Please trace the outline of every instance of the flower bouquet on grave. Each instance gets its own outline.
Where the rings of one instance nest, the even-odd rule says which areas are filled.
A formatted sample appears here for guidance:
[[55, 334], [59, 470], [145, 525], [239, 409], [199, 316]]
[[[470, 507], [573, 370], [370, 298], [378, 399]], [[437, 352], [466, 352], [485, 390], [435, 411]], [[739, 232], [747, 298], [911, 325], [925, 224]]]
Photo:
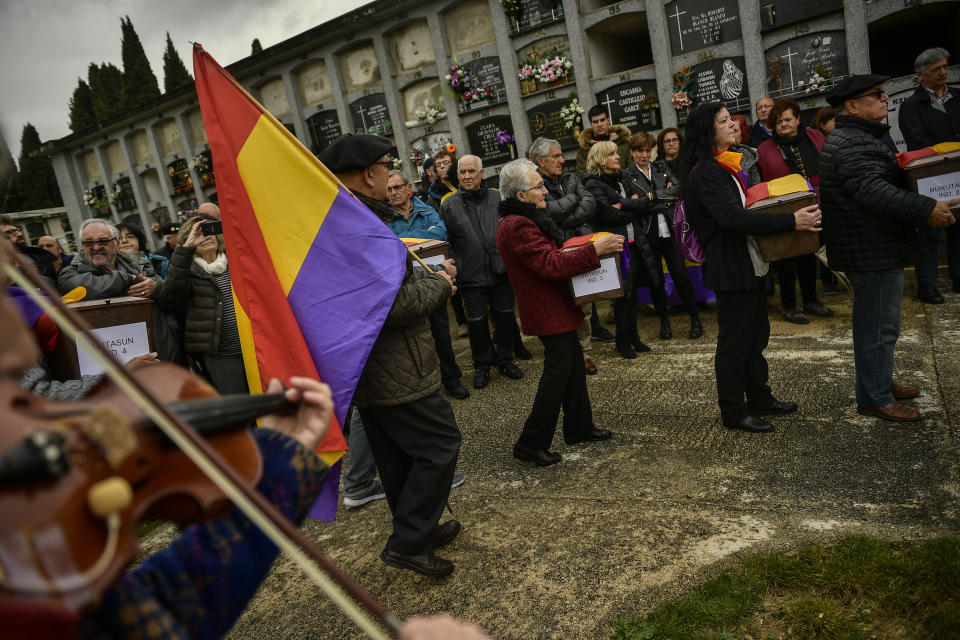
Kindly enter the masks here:
[[424, 161], [424, 157], [425, 153], [421, 147], [411, 147], [410, 159], [414, 166], [418, 167], [422, 166]]
[[515, 136], [508, 131], [497, 127], [495, 133], [498, 145], [507, 147], [512, 159], [516, 158], [515, 147]]
[[101, 195], [91, 190], [86, 190], [84, 193], [84, 202], [95, 211], [98, 215], [104, 212], [109, 212], [110, 205], [105, 195]]
[[113, 193], [110, 202], [115, 207], [119, 205], [122, 192], [121, 187], [119, 183], [113, 183]]
[[575, 139], [579, 136], [582, 125], [582, 116], [583, 110], [575, 93], [571, 92], [569, 96], [570, 102], [560, 110], [560, 116], [565, 128], [570, 131]]
[[802, 80], [798, 81], [797, 86], [798, 90], [802, 90], [804, 94], [810, 94], [825, 91], [829, 85], [835, 83], [829, 83], [831, 76], [827, 69], [821, 63], [814, 67], [813, 75], [806, 81]]
[[517, 72], [520, 80], [521, 90], [524, 95], [537, 91], [537, 75], [539, 67], [534, 50], [531, 49], [528, 57], [521, 61]]
[[504, 13], [509, 19], [515, 19], [519, 14], [521, 10], [521, 6], [519, 0], [501, 0], [501, 6]]
[[190, 168], [195, 170], [199, 173], [211, 171], [210, 160], [206, 153], [201, 153], [194, 156], [190, 164]]
[[403, 160], [398, 157], [393, 159], [393, 170], [400, 171], [404, 170], [403, 169]]
[[434, 123], [446, 116], [445, 106], [430, 103], [414, 112], [414, 116], [418, 122], [424, 122], [430, 124]]
[[573, 68], [573, 64], [564, 54], [562, 50], [556, 48], [547, 54], [547, 58], [537, 69], [535, 76], [537, 80], [549, 86], [556, 86], [568, 82], [568, 76]]
[[491, 100], [495, 97], [495, 95], [491, 87], [486, 86], [484, 87], [477, 87], [464, 92], [461, 97], [463, 104], [468, 107], [475, 103]]
[[455, 57], [454, 64], [450, 68], [448, 73], [445, 78], [450, 88], [457, 94], [461, 95], [472, 88], [472, 79], [467, 70], [457, 62]]
[[674, 93], [671, 98], [671, 103], [677, 111], [687, 108], [693, 104], [693, 100], [689, 96], [687, 92], [693, 75], [691, 67], [681, 67], [673, 76]]

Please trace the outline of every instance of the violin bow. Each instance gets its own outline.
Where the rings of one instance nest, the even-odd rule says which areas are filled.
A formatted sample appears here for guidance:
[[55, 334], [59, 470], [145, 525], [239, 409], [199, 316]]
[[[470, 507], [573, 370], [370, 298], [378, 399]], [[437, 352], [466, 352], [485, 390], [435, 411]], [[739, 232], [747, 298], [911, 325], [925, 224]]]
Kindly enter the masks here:
[[199, 435], [159, 401], [155, 394], [144, 386], [98, 341], [91, 338], [89, 325], [65, 305], [59, 296], [11, 246], [6, 252], [19, 270], [7, 261], [3, 265], [5, 274], [29, 295], [77, 345], [82, 345], [103, 367], [106, 374], [132, 398], [138, 402], [146, 414], [217, 487], [285, 554], [372, 640], [387, 640], [387, 636], [343, 591], [348, 593], [396, 636], [403, 623], [327, 557], [259, 492], [249, 488], [229, 464]]

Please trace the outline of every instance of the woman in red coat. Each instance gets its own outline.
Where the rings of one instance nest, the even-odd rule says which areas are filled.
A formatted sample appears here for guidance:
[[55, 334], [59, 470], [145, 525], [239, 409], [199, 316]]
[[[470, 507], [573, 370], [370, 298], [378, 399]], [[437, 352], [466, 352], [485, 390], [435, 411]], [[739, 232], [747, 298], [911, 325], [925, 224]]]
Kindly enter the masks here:
[[[758, 149], [760, 174], [765, 182], [791, 174], [800, 174], [807, 178], [815, 190], [819, 192], [819, 155], [826, 137], [818, 130], [801, 126], [799, 121], [800, 107], [794, 100], [786, 99], [776, 103], [769, 113], [767, 125], [775, 132], [772, 137], [761, 144]], [[773, 263], [780, 285], [780, 294], [784, 320], [798, 324], [809, 324], [809, 319], [797, 308], [795, 292], [795, 281], [799, 279], [804, 312], [821, 317], [831, 317], [834, 313], [818, 301], [816, 289], [816, 257], [812, 254], [777, 261]]]
[[544, 466], [556, 464], [562, 456], [550, 450], [561, 408], [564, 413], [563, 432], [567, 444], [610, 439], [611, 431], [595, 428], [586, 383], [583, 356], [576, 332], [584, 317], [579, 307], [574, 305], [567, 283], [568, 278], [600, 268], [599, 255], [622, 251], [624, 237], [617, 235], [604, 235], [594, 242], [566, 252], [557, 251], [564, 241], [562, 232], [545, 212], [545, 187], [536, 165], [524, 158], [509, 162], [501, 171], [499, 186], [503, 199], [499, 208], [501, 218], [496, 233], [497, 247], [514, 291], [524, 334], [538, 336], [544, 346], [544, 367], [531, 411], [513, 451], [514, 457]]

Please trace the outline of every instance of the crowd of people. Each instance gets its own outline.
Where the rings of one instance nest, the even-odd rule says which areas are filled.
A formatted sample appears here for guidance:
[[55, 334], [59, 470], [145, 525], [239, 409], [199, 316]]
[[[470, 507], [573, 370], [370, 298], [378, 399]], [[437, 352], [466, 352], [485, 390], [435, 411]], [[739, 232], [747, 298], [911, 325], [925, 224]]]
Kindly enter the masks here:
[[[648, 286], [660, 324], [659, 339], [673, 339], [665, 282], [668, 273], [689, 318], [689, 339], [702, 338], [701, 310], [671, 223], [679, 199], [705, 253], [702, 284], [715, 292], [718, 329], [715, 368], [718, 403], [724, 426], [749, 432], [769, 432], [775, 428], [765, 417], [797, 412], [797, 403], [773, 396], [764, 351], [770, 334], [769, 311], [774, 281], [779, 288], [783, 319], [799, 325], [833, 313], [819, 301], [816, 284], [818, 263], [813, 253], [768, 264], [761, 256], [754, 236], [799, 231], [819, 233], [830, 268], [821, 267], [824, 292], [837, 285], [831, 270], [844, 272], [852, 287], [857, 412], [894, 421], [916, 421], [923, 416], [903, 401], [921, 392], [893, 377], [908, 247], [917, 236], [917, 296], [928, 304], [944, 302], [935, 286], [939, 229], [947, 227], [950, 277], [960, 293], [960, 229], [951, 210], [960, 200], [938, 201], [907, 189], [886, 124], [887, 104], [883, 75], [852, 75], [838, 82], [809, 126], [803, 126], [798, 103], [765, 97], [757, 102], [753, 127], [718, 103], [697, 104], [683, 127], [663, 129], [657, 137], [613, 123], [602, 104], [588, 110], [589, 127], [577, 138], [576, 172], [566, 172], [560, 141], [536, 138], [526, 156], [500, 168], [498, 190], [488, 186], [481, 157], [441, 151], [424, 163], [425, 180], [418, 191], [402, 173], [389, 170], [392, 142], [379, 136], [343, 134], [320, 154], [320, 160], [399, 237], [446, 240], [451, 257], [429, 271], [408, 259], [404, 280], [356, 388], [348, 426], [351, 449], [344, 501], [352, 507], [386, 497], [393, 528], [379, 557], [388, 565], [437, 578], [454, 572], [453, 563], [434, 552], [457, 539], [462, 525], [454, 519], [440, 522], [449, 491], [465, 478], [456, 468], [462, 438], [449, 400], [470, 397], [454, 354], [447, 304], [451, 300], [460, 336], [468, 338], [475, 393], [489, 386], [492, 371], [510, 381], [525, 377], [516, 360], [532, 358], [521, 336], [536, 336], [543, 346], [543, 370], [525, 422], [513, 446], [514, 457], [543, 467], [559, 463], [562, 456], [551, 450], [560, 415], [567, 444], [608, 440], [614, 433], [594, 423], [586, 376], [598, 372], [590, 342], [612, 342], [619, 356], [632, 360], [650, 349], [638, 333], [638, 288]], [[221, 212], [209, 202], [177, 229], [167, 229], [164, 249], [152, 254], [140, 227], [97, 218], [85, 221], [78, 231], [81, 253], [69, 257], [54, 238], [39, 238], [38, 247], [24, 247], [22, 232], [7, 218], [0, 218], [0, 230], [64, 295], [82, 286], [88, 299], [128, 295], [154, 300], [154, 341], [161, 359], [192, 367], [225, 394], [247, 392], [223, 238], [215, 224]], [[946, 85], [948, 51], [930, 48], [916, 59], [919, 88], [901, 108], [899, 123], [909, 150], [960, 139], [960, 90]], [[599, 268], [600, 255], [623, 253], [623, 295], [612, 302], [615, 334], [603, 329], [597, 304], [574, 305], [566, 280]], [[749, 187], [793, 173], [808, 179], [818, 202], [787, 213], [757, 215], [745, 207]], [[294, 394], [314, 392], [315, 408], [300, 418], [312, 424], [329, 421], [329, 392], [300, 381]], [[583, 236], [592, 238], [560, 252], [566, 241]], [[302, 517], [302, 509], [290, 502], [290, 516]], [[309, 446], [319, 427], [298, 442]], [[279, 430], [297, 431], [291, 418]]]

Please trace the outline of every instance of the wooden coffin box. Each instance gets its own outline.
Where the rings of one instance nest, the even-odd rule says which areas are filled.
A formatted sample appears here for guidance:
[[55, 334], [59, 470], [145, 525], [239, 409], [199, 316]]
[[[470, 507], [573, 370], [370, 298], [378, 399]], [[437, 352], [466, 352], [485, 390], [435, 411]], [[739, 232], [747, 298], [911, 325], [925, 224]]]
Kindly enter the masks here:
[[937, 200], [948, 200], [960, 197], [960, 150], [925, 157], [909, 162], [903, 167], [906, 174], [908, 184], [913, 191], [933, 198]]
[[618, 298], [624, 295], [622, 280], [620, 253], [600, 255], [600, 268], [574, 277], [569, 280], [574, 304], [579, 306], [591, 302]]
[[[449, 258], [449, 245], [446, 241], [430, 239], [426, 239], [419, 242], [413, 245], [408, 245], [412, 251], [428, 265], [432, 267]], [[407, 239], [408, 244], [411, 240]]]
[[[819, 247], [819, 233], [810, 231], [791, 231], [786, 233], [767, 235], [759, 235], [753, 236], [758, 246], [762, 259], [768, 262], [814, 253]], [[816, 204], [816, 195], [812, 192], [799, 192], [760, 200], [748, 207], [749, 211], [760, 214], [777, 213], [792, 213], [801, 208]]]
[[[153, 300], [134, 297], [120, 297], [100, 300], [83, 301], [66, 305], [72, 310], [79, 314], [122, 363], [138, 356], [153, 351]], [[56, 347], [49, 357], [49, 363], [52, 376], [60, 381], [80, 378], [82, 374], [100, 373], [99, 365], [84, 350], [81, 354], [74, 342], [61, 331]]]

